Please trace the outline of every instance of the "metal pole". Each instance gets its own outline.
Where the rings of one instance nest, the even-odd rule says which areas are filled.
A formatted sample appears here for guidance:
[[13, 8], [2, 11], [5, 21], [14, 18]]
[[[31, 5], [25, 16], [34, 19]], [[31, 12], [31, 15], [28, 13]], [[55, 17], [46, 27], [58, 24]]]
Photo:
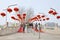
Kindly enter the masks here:
[[42, 24], [42, 18], [41, 20], [40, 18], [41, 22], [40, 20], [41, 23], [39, 23], [39, 39], [41, 38], [40, 35], [41, 36], [40, 32]]
[[18, 4], [12, 4], [14, 5], [10, 5], [7, 7], [15, 6]]
[[7, 16], [7, 9], [3, 9], [6, 13], [6, 24], [8, 28]]
[[40, 23], [38, 24], [39, 26], [39, 40], [40, 38]]
[[6, 12], [6, 22], [8, 28], [7, 16], [7, 10]]

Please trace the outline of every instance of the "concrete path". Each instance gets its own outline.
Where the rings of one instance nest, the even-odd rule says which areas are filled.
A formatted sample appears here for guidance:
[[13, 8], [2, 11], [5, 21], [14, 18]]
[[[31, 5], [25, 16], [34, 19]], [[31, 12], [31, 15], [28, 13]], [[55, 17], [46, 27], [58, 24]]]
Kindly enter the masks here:
[[40, 33], [40, 37], [42, 38], [39, 39], [39, 33], [33, 33], [35, 32], [31, 33], [17, 33], [9, 35], [1, 36], [0, 35], [0, 40], [56, 40], [60, 40], [60, 35], [58, 34], [54, 34], [44, 33]]

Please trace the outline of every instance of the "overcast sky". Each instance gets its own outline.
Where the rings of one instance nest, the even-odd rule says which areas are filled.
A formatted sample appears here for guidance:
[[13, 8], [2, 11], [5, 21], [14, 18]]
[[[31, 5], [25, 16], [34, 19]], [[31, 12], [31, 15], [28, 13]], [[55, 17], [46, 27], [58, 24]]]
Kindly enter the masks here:
[[[51, 22], [55, 22], [59, 23], [60, 21], [58, 20], [53, 16], [48, 14], [48, 10], [51, 8], [54, 8], [58, 13], [59, 16], [60, 14], [60, 0], [0, 0], [0, 12], [3, 12], [3, 9], [7, 8], [8, 6], [13, 4], [17, 4], [18, 8], [19, 7], [32, 8], [34, 9], [36, 15], [37, 13], [38, 15], [38, 11], [39, 12], [43, 13], [47, 15], [47, 17], [48, 17], [52, 18], [48, 21]], [[5, 20], [6, 22], [5, 17], [4, 18], [0, 16], [0, 24], [5, 24]], [[10, 18], [9, 20], [9, 16], [10, 16], [8, 13], [8, 21], [12, 22]]]

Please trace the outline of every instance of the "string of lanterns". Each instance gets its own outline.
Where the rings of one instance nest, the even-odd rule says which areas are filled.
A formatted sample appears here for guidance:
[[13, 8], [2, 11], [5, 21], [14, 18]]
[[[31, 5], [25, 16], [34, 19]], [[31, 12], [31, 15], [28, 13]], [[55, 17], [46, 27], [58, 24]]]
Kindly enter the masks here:
[[[43, 21], [48, 20], [49, 20], [49, 18], [45, 18], [44, 20], [45, 15], [40, 16], [42, 15], [38, 15], [35, 17], [28, 20], [30, 21], [35, 20], [35, 21], [41, 19], [39, 18], [43, 18]], [[56, 16], [58, 14], [55, 10], [51, 9], [50, 9], [48, 13], [55, 16], [57, 17], [55, 18], [60, 19], [60, 16]], [[17, 14], [17, 15], [20, 20], [24, 20], [25, 19], [27, 14], [25, 13], [21, 14], [23, 15]], [[15, 8], [12, 10], [11, 8], [7, 8], [7, 12], [11, 13], [14, 9], [14, 11], [17, 12], [19, 11], [19, 8], [17, 7], [13, 7]], [[2, 17], [6, 16], [6, 13], [2, 12], [0, 14]], [[17, 18], [11, 16], [12, 19], [17, 20], [19, 19], [15, 19]], [[41, 21], [42, 20], [40, 20], [40, 21]]]
[[[40, 16], [42, 15], [36, 15], [38, 16], [28, 19], [31, 21], [40, 21], [38, 20], [43, 21], [48, 20], [51, 18], [46, 18], [45, 15]], [[41, 20], [41, 19], [42, 19], [43, 20]]]
[[60, 19], [60, 16], [57, 16], [58, 13], [57, 13], [55, 9], [51, 8], [48, 13], [53, 15], [56, 16], [57, 19]]

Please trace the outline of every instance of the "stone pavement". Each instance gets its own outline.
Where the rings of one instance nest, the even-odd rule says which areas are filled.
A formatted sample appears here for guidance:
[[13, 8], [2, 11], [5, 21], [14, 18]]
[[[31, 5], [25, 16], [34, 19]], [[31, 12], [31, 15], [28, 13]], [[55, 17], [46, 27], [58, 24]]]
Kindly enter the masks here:
[[54, 34], [44, 33], [40, 33], [40, 39], [39, 38], [39, 33], [35, 33], [37, 32], [33, 33], [35, 32], [31, 33], [17, 33], [9, 35], [1, 36], [0, 35], [0, 40], [56, 40], [60, 40], [60, 35], [58, 34]]

